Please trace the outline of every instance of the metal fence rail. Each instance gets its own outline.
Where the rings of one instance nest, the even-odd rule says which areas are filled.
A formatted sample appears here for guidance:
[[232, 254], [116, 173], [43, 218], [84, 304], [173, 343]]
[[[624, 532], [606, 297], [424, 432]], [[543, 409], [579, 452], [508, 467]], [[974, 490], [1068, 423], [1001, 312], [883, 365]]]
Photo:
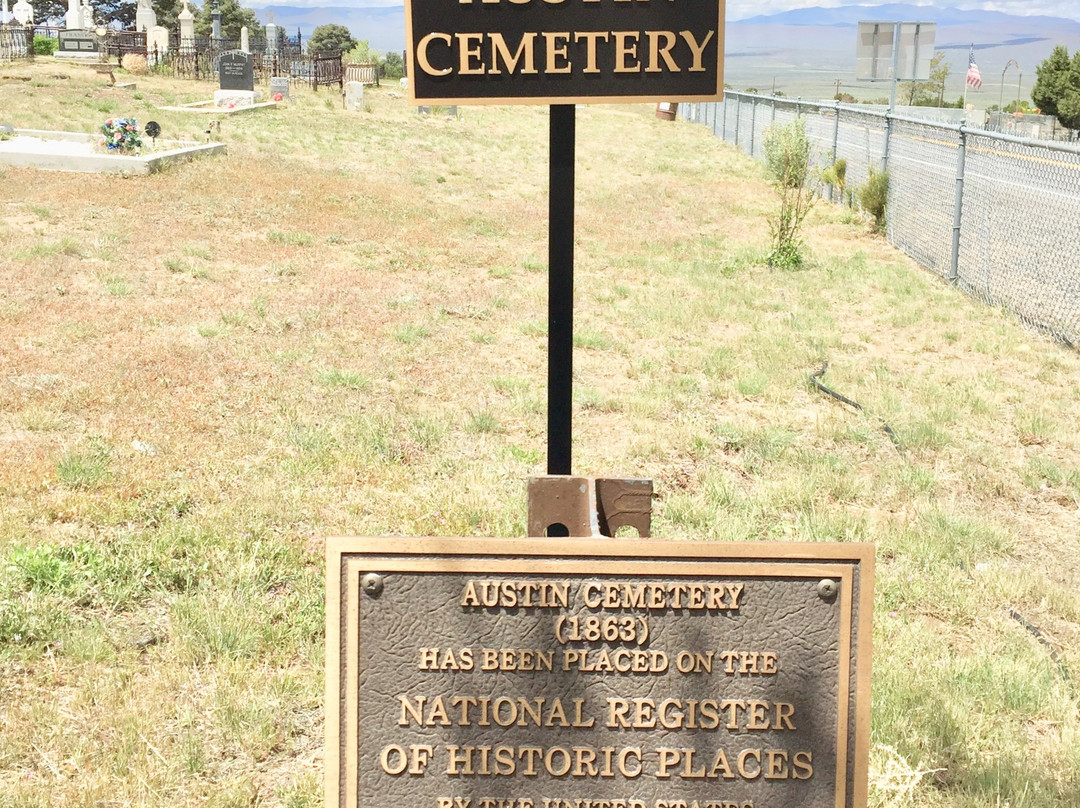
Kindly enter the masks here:
[[1008, 308], [1028, 325], [1069, 345], [1080, 345], [1080, 154], [1078, 145], [1023, 139], [958, 125], [931, 122], [834, 103], [818, 103], [727, 91], [724, 102], [681, 105], [680, 114], [759, 159], [767, 127], [803, 117], [816, 165], [823, 169], [842, 157], [847, 163], [847, 187], [852, 190], [865, 183], [871, 170], [888, 169], [887, 238], [921, 265], [988, 304]]

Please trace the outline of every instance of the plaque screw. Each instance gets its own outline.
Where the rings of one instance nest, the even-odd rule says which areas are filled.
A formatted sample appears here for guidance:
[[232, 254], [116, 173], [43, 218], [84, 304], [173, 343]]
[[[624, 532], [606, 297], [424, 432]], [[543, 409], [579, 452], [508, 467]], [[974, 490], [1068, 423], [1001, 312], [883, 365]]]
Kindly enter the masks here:
[[836, 596], [839, 590], [839, 586], [836, 581], [829, 579], [822, 579], [818, 585], [818, 593], [820, 598], [827, 601], [833, 600]]
[[364, 592], [372, 597], [378, 597], [383, 590], [384, 585], [383, 576], [375, 573], [368, 573], [363, 576], [361, 580], [361, 586]]

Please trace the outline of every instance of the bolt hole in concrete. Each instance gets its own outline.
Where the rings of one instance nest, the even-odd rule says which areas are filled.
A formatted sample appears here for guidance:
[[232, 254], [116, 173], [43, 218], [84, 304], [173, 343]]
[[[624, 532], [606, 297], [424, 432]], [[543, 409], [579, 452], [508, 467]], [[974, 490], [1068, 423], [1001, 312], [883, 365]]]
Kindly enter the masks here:
[[555, 523], [548, 526], [546, 533], [546, 537], [569, 537], [570, 534], [568, 529], [563, 523]]

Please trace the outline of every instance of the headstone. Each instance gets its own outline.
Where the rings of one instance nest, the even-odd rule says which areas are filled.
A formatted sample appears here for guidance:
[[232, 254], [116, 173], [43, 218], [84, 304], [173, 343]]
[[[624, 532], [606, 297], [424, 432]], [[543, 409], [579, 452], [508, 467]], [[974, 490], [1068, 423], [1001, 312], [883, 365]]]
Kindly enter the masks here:
[[0, 123], [0, 134], [13, 135], [14, 133], [14, 128], [11, 124]]
[[215, 7], [211, 13], [212, 29], [212, 38], [219, 41], [222, 37], [221, 18], [221, 11]]
[[9, 20], [9, 15], [8, 0], [2, 0], [2, 4], [0, 4], [0, 24], [6, 24]]
[[157, 18], [151, 4], [150, 0], [138, 0], [135, 21], [135, 30], [138, 32], [145, 32], [149, 35], [150, 31], [157, 25]]
[[178, 17], [180, 32], [180, 48], [187, 48], [193, 47], [195, 43], [194, 22], [194, 15], [188, 6], [187, 0], [184, 0], [183, 8]]
[[402, 77], [399, 81], [399, 88], [403, 90], [408, 90], [408, 77]]
[[58, 32], [58, 46], [57, 53], [61, 55], [91, 57], [96, 57], [98, 49], [95, 35], [90, 31], [79, 28], [62, 30]]
[[18, 0], [14, 6], [12, 12], [16, 21], [23, 25], [33, 25], [33, 21], [34, 13], [31, 4], [25, 0]]
[[278, 26], [272, 22], [270, 22], [265, 27], [267, 46], [267, 52], [276, 52], [278, 48]]
[[170, 38], [168, 29], [164, 26], [156, 25], [149, 29], [147, 43], [149, 52], [156, 52], [160, 56], [164, 54], [168, 51]]
[[88, 0], [82, 0], [82, 5], [80, 10], [81, 18], [81, 27], [87, 31], [91, 31], [95, 29], [93, 14], [93, 9], [90, 5]]
[[242, 26], [240, 32], [240, 49], [247, 53], [251, 53], [249, 31], [247, 26]]
[[237, 90], [250, 92], [254, 90], [254, 79], [253, 60], [252, 55], [241, 50], [232, 50], [221, 53], [218, 66], [219, 76], [219, 86], [221, 90]]
[[270, 94], [272, 98], [278, 94], [284, 99], [289, 98], [290, 82], [289, 77], [272, 77], [270, 80]]
[[345, 83], [344, 88], [346, 110], [355, 111], [363, 109], [364, 87], [363, 82], [351, 81]]
[[65, 28], [69, 30], [78, 29], [82, 29], [82, 17], [79, 4], [79, 0], [68, 0], [68, 9], [65, 15]]

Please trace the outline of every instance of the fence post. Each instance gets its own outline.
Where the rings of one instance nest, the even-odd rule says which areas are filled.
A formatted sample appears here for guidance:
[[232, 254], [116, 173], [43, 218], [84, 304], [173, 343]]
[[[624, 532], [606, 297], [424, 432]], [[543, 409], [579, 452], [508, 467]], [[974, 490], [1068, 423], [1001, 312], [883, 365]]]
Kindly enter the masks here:
[[893, 125], [892, 118], [892, 112], [891, 109], [885, 113], [885, 138], [883, 154], [883, 161], [882, 170], [886, 172], [888, 171], [891, 141], [891, 137]]
[[[840, 115], [840, 101], [836, 100], [834, 110], [834, 126], [832, 148], [832, 157], [834, 165], [839, 160], [838, 149]], [[830, 185], [829, 190], [829, 201], [833, 203], [834, 186]], [[844, 200], [840, 199], [841, 205]]]
[[750, 131], [749, 156], [753, 157], [754, 155], [755, 132], [756, 122], [756, 102], [757, 98], [756, 95], [751, 99], [751, 118]]
[[966, 151], [966, 142], [967, 134], [963, 125], [960, 129], [960, 139], [958, 153], [954, 208], [951, 261], [948, 279], [950, 283], [955, 283], [958, 278], [958, 272], [964, 187]]
[[741, 96], [737, 98], [734, 145], [738, 146], [739, 144], [740, 122], [741, 116]]
[[727, 123], [727, 94], [725, 93], [723, 101], [720, 102], [720, 106], [722, 110], [722, 138], [726, 143]]

